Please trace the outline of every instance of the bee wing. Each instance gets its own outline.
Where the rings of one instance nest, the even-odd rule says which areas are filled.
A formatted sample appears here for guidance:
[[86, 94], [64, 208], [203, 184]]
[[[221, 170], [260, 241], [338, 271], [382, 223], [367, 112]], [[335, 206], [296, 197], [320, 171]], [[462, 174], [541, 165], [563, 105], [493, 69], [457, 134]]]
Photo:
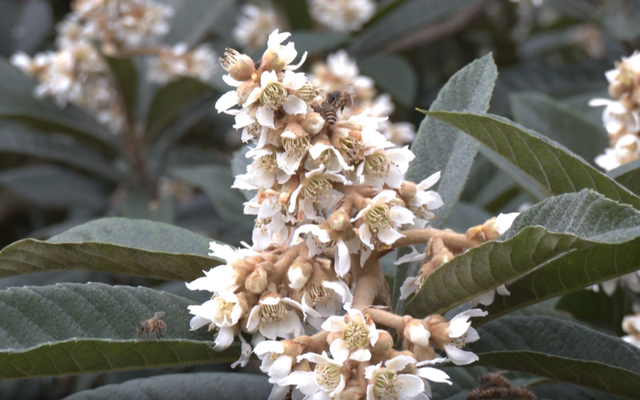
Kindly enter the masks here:
[[166, 313], [163, 311], [159, 311], [155, 313], [152, 319], [152, 320], [156, 320], [161, 318], [165, 316]]

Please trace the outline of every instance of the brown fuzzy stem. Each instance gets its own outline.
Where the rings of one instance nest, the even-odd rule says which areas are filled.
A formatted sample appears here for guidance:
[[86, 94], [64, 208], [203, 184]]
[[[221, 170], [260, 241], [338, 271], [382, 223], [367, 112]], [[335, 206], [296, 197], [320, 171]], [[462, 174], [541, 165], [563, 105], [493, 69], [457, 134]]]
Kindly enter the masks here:
[[380, 266], [377, 254], [372, 254], [360, 271], [356, 280], [356, 285], [352, 307], [354, 308], [361, 309], [367, 308], [373, 304], [376, 297], [381, 291], [386, 289], [384, 285], [386, 284], [382, 270]]
[[406, 318], [385, 310], [377, 308], [370, 307], [362, 310], [364, 314], [368, 314], [375, 323], [378, 324], [393, 328], [402, 335], [406, 322]]
[[433, 228], [426, 228], [424, 229], [406, 231], [400, 232], [405, 235], [405, 236], [397, 240], [393, 245], [394, 248], [398, 248], [418, 244], [425, 244], [431, 239], [435, 237], [441, 238], [445, 245], [450, 248], [473, 248], [483, 243], [478, 240], [470, 240], [464, 234], [460, 234], [447, 230], [440, 230]]

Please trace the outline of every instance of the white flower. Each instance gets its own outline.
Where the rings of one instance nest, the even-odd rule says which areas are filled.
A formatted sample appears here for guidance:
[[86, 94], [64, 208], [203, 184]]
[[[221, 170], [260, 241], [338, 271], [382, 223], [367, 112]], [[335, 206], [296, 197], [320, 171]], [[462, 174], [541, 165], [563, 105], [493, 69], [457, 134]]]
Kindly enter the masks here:
[[396, 192], [391, 190], [383, 190], [372, 199], [368, 201], [368, 205], [360, 211], [352, 221], [363, 220], [359, 228], [359, 236], [363, 244], [372, 249], [380, 247], [379, 242], [390, 245], [400, 238], [405, 236], [397, 231], [403, 224], [413, 224], [413, 220], [414, 216], [412, 212], [401, 206], [392, 204], [396, 197]]
[[381, 189], [386, 185], [392, 188], [400, 188], [404, 175], [408, 169], [409, 162], [415, 158], [414, 154], [409, 150], [408, 145], [400, 149], [391, 149], [384, 151], [378, 151], [365, 157], [364, 161], [357, 167], [357, 173], [360, 178], [360, 183], [369, 186]]
[[303, 328], [300, 320], [297, 314], [293, 311], [287, 309], [287, 305], [296, 307], [302, 311], [302, 306], [297, 302], [286, 297], [274, 296], [268, 296], [260, 300], [258, 305], [254, 306], [250, 313], [247, 325], [247, 331], [252, 332], [259, 331], [261, 335], [269, 339], [283, 338], [288, 339], [303, 335]]
[[415, 277], [410, 277], [406, 278], [403, 284], [400, 289], [401, 294], [400, 299], [401, 300], [407, 299], [409, 295], [417, 291], [421, 287], [420, 280], [420, 275]]
[[305, 164], [306, 169], [315, 169], [320, 166], [322, 166], [328, 171], [338, 173], [343, 170], [348, 171], [353, 170], [353, 166], [349, 165], [339, 151], [333, 146], [322, 143], [314, 143], [309, 149], [309, 154], [312, 158], [307, 158], [307, 162], [313, 160], [315, 164], [314, 168], [310, 168]]
[[442, 363], [451, 361], [446, 358], [438, 358], [431, 360], [427, 360], [416, 363], [416, 367], [422, 367], [424, 368], [418, 368], [415, 373], [422, 378], [426, 379], [425, 384], [425, 393], [431, 399], [432, 393], [430, 385], [428, 381], [436, 382], [441, 383], [446, 383], [452, 385], [450, 378], [446, 373], [438, 369], [430, 367], [424, 367], [424, 365], [430, 365]]
[[334, 398], [342, 392], [347, 384], [344, 375], [341, 370], [343, 362], [330, 358], [324, 351], [321, 355], [313, 353], [308, 353], [298, 356], [297, 361], [300, 362], [305, 359], [312, 363], [317, 364], [312, 372], [293, 372], [286, 378], [279, 383], [283, 385], [295, 385], [308, 399], [327, 400]]
[[305, 217], [313, 221], [321, 221], [323, 218], [322, 211], [327, 210], [332, 210], [335, 206], [345, 195], [334, 189], [331, 182], [347, 183], [346, 179], [342, 176], [325, 170], [322, 167], [306, 173], [303, 180], [291, 195], [289, 200], [288, 213], [293, 214], [296, 209], [303, 212]]
[[231, 364], [231, 368], [236, 368], [239, 364], [242, 368], [246, 366], [250, 360], [252, 351], [252, 346], [246, 341], [242, 335], [237, 335], [241, 342], [241, 354], [239, 359], [235, 362]]
[[292, 244], [295, 244], [302, 234], [306, 234], [306, 238], [305, 241], [309, 250], [308, 257], [314, 257], [323, 253], [327, 245], [331, 240], [327, 231], [314, 224], [306, 224], [298, 227], [292, 236]]
[[494, 301], [496, 292], [502, 296], [511, 296], [509, 291], [504, 284], [499, 286], [495, 289], [493, 289], [470, 301], [471, 305], [474, 306], [478, 304], [481, 304], [486, 306], [491, 305]]
[[360, 310], [352, 309], [349, 304], [345, 304], [344, 308], [348, 315], [342, 316], [333, 316], [328, 318], [322, 325], [322, 329], [331, 332], [340, 332], [343, 336], [332, 341], [330, 345], [330, 352], [338, 362], [343, 362], [348, 359], [359, 361], [368, 361], [372, 357], [368, 347], [373, 347], [377, 341], [379, 335], [374, 323], [368, 324]]
[[281, 342], [277, 341], [264, 341], [255, 346], [254, 352], [262, 361], [260, 368], [261, 371], [268, 374], [270, 383], [276, 384], [282, 381], [288, 376], [295, 361], [292, 357], [285, 355], [285, 349]]
[[367, 389], [367, 400], [389, 400], [393, 399], [398, 400], [421, 399], [428, 400], [427, 396], [423, 393], [425, 389], [424, 381], [418, 376], [411, 374], [400, 374], [399, 372], [405, 369], [407, 365], [416, 363], [416, 360], [409, 356], [401, 355], [385, 361], [385, 367], [382, 367], [382, 363], [377, 364], [365, 368], [365, 377], [369, 382]]
[[343, 32], [350, 32], [359, 30], [375, 13], [376, 6], [374, 1], [370, 0], [311, 0], [310, 5], [310, 12], [313, 18], [328, 27], [336, 31]]
[[178, 43], [174, 47], [166, 49], [156, 57], [149, 60], [149, 80], [156, 83], [165, 84], [181, 76], [190, 76], [205, 81], [211, 79], [216, 68], [217, 68], [216, 55], [207, 45], [201, 45], [189, 53], [187, 43]]
[[618, 139], [614, 148], [609, 148], [605, 149], [605, 154], [597, 156], [595, 160], [596, 164], [607, 171], [617, 168], [621, 165], [632, 161], [640, 157], [640, 139], [634, 134], [627, 134]]
[[467, 365], [480, 359], [476, 354], [460, 349], [467, 343], [473, 342], [478, 340], [479, 336], [476, 330], [471, 327], [470, 317], [475, 317], [486, 316], [488, 313], [479, 309], [470, 309], [459, 314], [452, 318], [449, 326], [445, 332], [451, 340], [451, 343], [444, 346], [446, 352], [449, 359], [456, 365]]
[[260, 86], [253, 89], [242, 107], [246, 108], [257, 102], [260, 104], [257, 109], [256, 114], [257, 122], [264, 126], [275, 130], [274, 119], [274, 110], [282, 107], [286, 113], [294, 115], [299, 114], [305, 114], [307, 111], [307, 105], [303, 100], [292, 94], [288, 94], [288, 90], [298, 90], [305, 84], [306, 78], [303, 73], [295, 73], [291, 71], [285, 71], [283, 80], [280, 82], [276, 71], [264, 71], [260, 77]]
[[278, 21], [277, 16], [271, 7], [261, 8], [252, 4], [246, 4], [241, 7], [240, 14], [237, 20], [237, 24], [232, 33], [234, 40], [243, 47], [248, 47], [253, 49], [257, 49], [265, 45], [269, 34], [278, 27]]
[[339, 279], [335, 281], [322, 281], [321, 285], [310, 282], [306, 285], [301, 302], [303, 308], [308, 316], [307, 321], [315, 328], [320, 330], [327, 317], [334, 315], [339, 312], [343, 305], [353, 301], [353, 296], [345, 282]]
[[408, 325], [409, 331], [409, 342], [422, 346], [428, 346], [430, 337], [430, 331], [426, 329], [420, 320], [411, 320]]
[[416, 216], [414, 223], [414, 227], [419, 229], [423, 227], [436, 216], [431, 211], [442, 207], [444, 204], [441, 197], [437, 192], [428, 190], [430, 188], [438, 182], [441, 176], [441, 172], [438, 171], [416, 185], [417, 192], [414, 198], [409, 203], [409, 208]]
[[304, 62], [306, 60], [307, 52], [304, 53], [299, 64], [292, 66], [290, 65], [297, 56], [294, 43], [290, 42], [283, 46], [280, 44], [291, 35], [289, 32], [285, 32], [279, 33], [278, 28], [269, 35], [267, 43], [267, 49], [264, 56], [270, 56], [277, 55], [278, 61], [283, 65], [282, 69], [289, 70], [294, 70], [299, 68]]
[[216, 267], [208, 271], [203, 271], [206, 276], [197, 279], [190, 283], [186, 283], [187, 288], [191, 290], [206, 290], [214, 293], [226, 291], [232, 292], [239, 287], [239, 282], [240, 274], [232, 265], [237, 261], [257, 255], [255, 251], [246, 248], [234, 249], [230, 246], [226, 245], [222, 245], [212, 241], [210, 244], [210, 251], [209, 255], [226, 261], [227, 264]]
[[233, 341], [234, 331], [233, 327], [237, 324], [240, 318], [244, 315], [245, 311], [242, 307], [236, 295], [230, 292], [220, 292], [213, 299], [206, 302], [201, 305], [194, 305], [188, 306], [191, 314], [195, 315], [190, 321], [191, 330], [196, 330], [208, 324], [212, 323], [218, 327], [219, 331], [215, 341], [216, 345], [214, 349], [219, 351], [227, 348]]
[[314, 224], [308, 224], [298, 227], [294, 233], [292, 243], [294, 243], [301, 234], [307, 234], [306, 239], [306, 243], [309, 250], [309, 256], [312, 257], [325, 252], [329, 253], [326, 248], [333, 248], [334, 262], [334, 268], [338, 276], [342, 277], [348, 273], [351, 267], [350, 254], [356, 253], [359, 249], [359, 240], [355, 237], [349, 240], [344, 240], [341, 236], [337, 236], [333, 241], [330, 237], [327, 231]]
[[628, 111], [620, 102], [607, 99], [592, 99], [589, 103], [589, 105], [595, 107], [602, 106], [606, 106], [604, 110], [603, 109], [602, 120], [605, 128], [609, 134], [618, 134], [622, 128], [629, 133], [638, 133], [640, 130], [640, 117], [636, 111]]

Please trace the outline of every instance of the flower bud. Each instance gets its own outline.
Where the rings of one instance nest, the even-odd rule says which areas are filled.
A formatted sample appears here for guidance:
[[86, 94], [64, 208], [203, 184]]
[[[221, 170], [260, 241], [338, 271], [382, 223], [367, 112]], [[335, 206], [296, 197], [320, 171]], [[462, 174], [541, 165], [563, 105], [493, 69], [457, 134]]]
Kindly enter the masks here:
[[628, 88], [626, 86], [619, 82], [613, 82], [609, 87], [608, 89], [610, 96], [616, 99], [620, 97], [625, 93]]
[[261, 267], [257, 267], [255, 271], [251, 273], [245, 282], [245, 288], [249, 291], [253, 293], [258, 294], [262, 293], [266, 288], [268, 283], [267, 274], [266, 270]]
[[307, 283], [313, 272], [313, 268], [309, 262], [300, 260], [296, 260], [290, 267], [287, 272], [287, 276], [290, 282], [289, 287], [293, 289], [300, 289]]
[[261, 65], [261, 69], [268, 71], [279, 71], [283, 70], [286, 65], [280, 58], [277, 52], [272, 50], [268, 49], [264, 54], [262, 58]]
[[248, 98], [250, 93], [252, 92], [256, 85], [253, 81], [249, 81], [242, 83], [237, 89], [238, 100], [238, 104], [241, 106], [246, 102]]
[[403, 199], [407, 204], [411, 202], [415, 197], [417, 193], [417, 188], [415, 183], [410, 181], [404, 181], [401, 185], [400, 190], [400, 194]]
[[353, 226], [350, 219], [348, 214], [342, 210], [336, 210], [330, 214], [328, 220], [329, 226], [333, 231], [340, 232], [353, 229]]
[[253, 60], [248, 56], [228, 47], [223, 56], [219, 60], [222, 66], [234, 80], [242, 82], [251, 79], [256, 72], [255, 66]]
[[416, 344], [422, 346], [429, 346], [429, 340], [431, 335], [429, 330], [427, 330], [423, 323], [423, 321], [414, 319], [405, 325], [404, 333], [404, 337], [408, 339], [411, 343]]
[[414, 346], [413, 351], [415, 357], [418, 361], [431, 360], [435, 358], [435, 352], [434, 348], [430, 345], [426, 346]]
[[378, 329], [378, 339], [375, 345], [371, 351], [374, 356], [382, 358], [387, 358], [389, 352], [393, 349], [394, 343], [392, 336], [388, 332], [384, 330]]
[[308, 103], [312, 102], [316, 98], [319, 96], [319, 91], [318, 87], [314, 84], [308, 81], [306, 81], [304, 85], [297, 91], [298, 96], [304, 101]]
[[321, 131], [324, 126], [325, 121], [320, 114], [313, 112], [308, 112], [301, 118], [300, 125], [310, 134], [316, 134]]
[[430, 335], [430, 341], [435, 347], [439, 349], [443, 349], [445, 345], [449, 344], [451, 341], [447, 331], [450, 325], [450, 324], [445, 318], [440, 315], [434, 315], [429, 317], [426, 321]]

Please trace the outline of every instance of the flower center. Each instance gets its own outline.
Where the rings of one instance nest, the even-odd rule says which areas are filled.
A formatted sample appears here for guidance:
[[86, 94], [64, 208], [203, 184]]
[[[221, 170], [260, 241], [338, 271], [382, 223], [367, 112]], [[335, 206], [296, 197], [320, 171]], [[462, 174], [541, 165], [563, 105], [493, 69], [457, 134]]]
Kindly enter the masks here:
[[416, 217], [429, 221], [435, 217], [435, 214], [430, 211], [427, 206], [427, 204], [423, 204], [422, 206], [410, 206], [409, 208], [413, 213]]
[[336, 365], [330, 364], [318, 364], [315, 370], [315, 377], [317, 384], [325, 390], [332, 390], [336, 388], [340, 383], [340, 373], [339, 369]]
[[364, 167], [364, 172], [369, 175], [377, 177], [385, 177], [389, 175], [390, 161], [383, 155], [377, 153], [367, 157]]
[[287, 90], [281, 84], [277, 83], [271, 83], [262, 91], [261, 100], [263, 104], [270, 108], [274, 110], [278, 109], [286, 99], [288, 95]]
[[226, 48], [222, 58], [220, 56], [219, 61], [224, 69], [229, 72], [229, 68], [236, 63], [240, 54], [239, 52], [234, 49], [230, 48]]
[[306, 152], [310, 145], [308, 137], [304, 136], [300, 137], [296, 137], [295, 139], [284, 138], [282, 142], [285, 149], [288, 155], [297, 159], [301, 159]]
[[332, 187], [332, 186], [328, 179], [321, 176], [316, 175], [316, 176], [311, 177], [309, 181], [302, 189], [305, 198], [315, 204], [319, 204], [320, 197], [326, 196], [328, 192]]
[[357, 163], [362, 160], [363, 156], [362, 155], [363, 146], [361, 142], [354, 138], [350, 136], [346, 136], [339, 140], [340, 148], [338, 149], [344, 158], [346, 162], [350, 165]]
[[324, 304], [328, 302], [332, 299], [332, 295], [331, 291], [323, 286], [319, 286], [312, 283], [309, 286], [308, 291], [310, 298], [314, 305], [319, 303]]
[[397, 386], [397, 374], [393, 371], [386, 370], [380, 372], [376, 375], [373, 390], [376, 399], [386, 400], [389, 399], [398, 399]]
[[270, 173], [274, 172], [278, 170], [278, 166], [275, 154], [269, 154], [261, 157], [260, 156], [259, 163], [260, 167], [264, 169], [265, 171]]
[[466, 344], [465, 340], [467, 336], [467, 334], [466, 333], [461, 336], [462, 337], [455, 338], [451, 338], [451, 340], [450, 344], [460, 349], [464, 348]]
[[262, 304], [260, 311], [260, 316], [261, 320], [267, 323], [276, 323], [282, 320], [286, 312], [286, 309], [283, 303], [281, 301], [274, 305]]
[[343, 339], [346, 343], [347, 347], [351, 350], [356, 350], [364, 348], [367, 344], [369, 332], [368, 328], [364, 325], [356, 322], [351, 322], [347, 327], [344, 332]]
[[373, 233], [377, 233], [381, 229], [388, 228], [390, 221], [390, 209], [385, 205], [375, 207], [368, 212], [366, 218], [369, 225]]
[[268, 229], [268, 225], [272, 222], [272, 217], [266, 217], [268, 218], [260, 219], [256, 219], [255, 222], [255, 228], [259, 230], [261, 233], [265, 233]]

